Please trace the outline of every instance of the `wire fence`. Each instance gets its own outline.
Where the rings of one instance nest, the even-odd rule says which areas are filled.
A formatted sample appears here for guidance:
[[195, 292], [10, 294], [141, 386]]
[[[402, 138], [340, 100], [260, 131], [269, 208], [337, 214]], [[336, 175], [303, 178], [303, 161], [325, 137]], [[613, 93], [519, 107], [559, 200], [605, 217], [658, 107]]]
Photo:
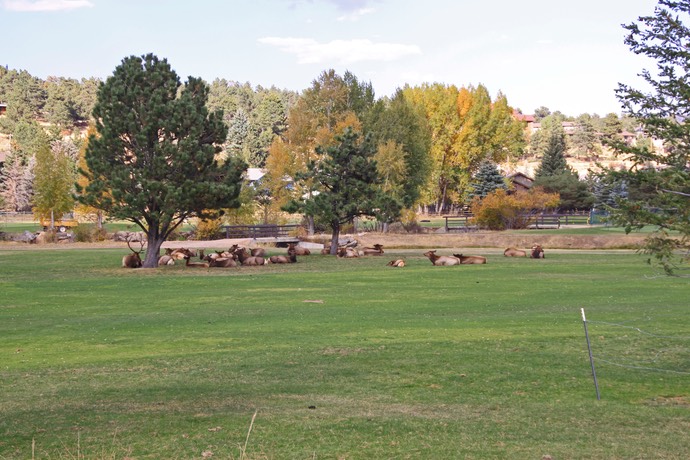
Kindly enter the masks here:
[[633, 370], [669, 373], [683, 375], [690, 375], [690, 336], [643, 329], [639, 324], [633, 325], [629, 324], [587, 320], [592, 344], [592, 354], [595, 362]]

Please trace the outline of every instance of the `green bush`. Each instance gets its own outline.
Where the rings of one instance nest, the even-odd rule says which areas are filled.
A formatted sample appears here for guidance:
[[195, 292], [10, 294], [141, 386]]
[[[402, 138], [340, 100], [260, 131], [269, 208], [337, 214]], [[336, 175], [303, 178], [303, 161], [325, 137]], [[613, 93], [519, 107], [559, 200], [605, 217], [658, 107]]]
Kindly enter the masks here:
[[75, 241], [80, 242], [94, 242], [103, 241], [107, 239], [107, 231], [103, 228], [99, 228], [94, 224], [81, 224], [73, 229], [74, 237]]

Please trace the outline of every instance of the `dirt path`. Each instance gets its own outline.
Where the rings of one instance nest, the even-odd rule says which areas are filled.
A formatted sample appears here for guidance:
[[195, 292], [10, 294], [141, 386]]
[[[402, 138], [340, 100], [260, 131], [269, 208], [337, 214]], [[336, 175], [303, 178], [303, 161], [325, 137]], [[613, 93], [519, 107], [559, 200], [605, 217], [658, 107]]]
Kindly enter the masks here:
[[[397, 234], [365, 233], [342, 236], [356, 240], [359, 246], [371, 246], [381, 243], [386, 249], [443, 248], [495, 248], [503, 250], [508, 247], [529, 248], [534, 244], [541, 244], [544, 248], [555, 249], [635, 249], [644, 239], [645, 235], [599, 235], [587, 236], [568, 234], [518, 234], [503, 232], [473, 232], [458, 234]], [[35, 244], [12, 242], [0, 242], [0, 250], [85, 249], [128, 248], [125, 242], [104, 241], [95, 243]], [[163, 244], [162, 248], [181, 248], [216, 250], [226, 249], [235, 244], [247, 247], [272, 246], [264, 243], [258, 243], [251, 239], [223, 239], [208, 241], [168, 241]], [[329, 241], [329, 235], [319, 235], [307, 240], [312, 242], [324, 244]]]

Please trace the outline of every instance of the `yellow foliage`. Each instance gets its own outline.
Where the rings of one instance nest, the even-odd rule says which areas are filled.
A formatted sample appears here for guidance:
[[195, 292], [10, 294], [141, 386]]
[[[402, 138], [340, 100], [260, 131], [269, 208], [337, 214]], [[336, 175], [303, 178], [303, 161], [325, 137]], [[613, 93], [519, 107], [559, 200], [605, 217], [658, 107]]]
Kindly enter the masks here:
[[538, 186], [528, 191], [521, 190], [509, 195], [505, 190], [499, 189], [489, 194], [485, 198], [475, 197], [471, 205], [475, 223], [484, 228], [499, 230], [525, 228], [529, 220], [530, 216], [558, 205], [560, 198], [559, 193], [548, 193]]

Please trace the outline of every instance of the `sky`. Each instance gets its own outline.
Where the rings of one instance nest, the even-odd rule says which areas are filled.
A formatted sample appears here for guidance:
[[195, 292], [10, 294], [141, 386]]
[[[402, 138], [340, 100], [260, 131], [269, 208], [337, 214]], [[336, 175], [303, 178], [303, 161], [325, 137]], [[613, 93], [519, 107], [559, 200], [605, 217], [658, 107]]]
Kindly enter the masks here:
[[0, 64], [44, 79], [49, 76], [107, 79], [125, 57], [150, 53], [166, 59], [184, 82], [188, 76], [200, 77], [210, 83], [217, 78], [302, 92], [325, 70], [334, 69], [340, 76], [347, 70], [374, 87], [376, 98], [393, 95], [397, 88], [435, 82], [462, 87], [484, 85], [493, 97], [502, 91], [511, 106], [529, 115], [542, 106], [568, 115], [622, 113], [614, 91], [620, 83], [643, 88], [639, 73], [645, 68], [654, 69], [654, 63], [632, 53], [624, 43], [626, 32], [621, 26], [653, 13], [657, 0], [440, 0], [0, 0]]

